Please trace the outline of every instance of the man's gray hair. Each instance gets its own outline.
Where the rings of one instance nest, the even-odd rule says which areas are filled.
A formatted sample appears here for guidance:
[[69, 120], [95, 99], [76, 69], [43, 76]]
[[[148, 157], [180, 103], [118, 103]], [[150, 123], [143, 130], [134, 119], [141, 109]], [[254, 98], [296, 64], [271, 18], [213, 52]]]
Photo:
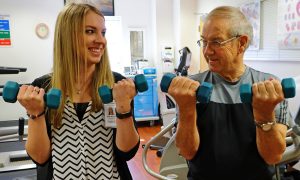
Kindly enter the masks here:
[[253, 37], [253, 28], [251, 24], [247, 19], [243, 13], [238, 8], [230, 6], [221, 6], [214, 9], [206, 16], [205, 21], [214, 18], [222, 18], [228, 20], [228, 21], [230, 28], [228, 34], [230, 36], [244, 35], [248, 36], [249, 40], [247, 47], [247, 49], [249, 45], [252, 41]]

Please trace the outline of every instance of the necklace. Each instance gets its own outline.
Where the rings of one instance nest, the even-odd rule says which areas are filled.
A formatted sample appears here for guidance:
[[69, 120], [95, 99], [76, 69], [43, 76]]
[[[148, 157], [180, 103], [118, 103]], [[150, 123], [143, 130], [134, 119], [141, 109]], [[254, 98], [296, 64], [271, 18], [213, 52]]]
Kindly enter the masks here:
[[84, 85], [83, 83], [81, 86], [82, 87], [76, 88], [76, 94], [79, 95], [83, 93], [85, 89], [84, 87], [83, 89]]
[[82, 85], [77, 88], [75, 85], [75, 91], [77, 95], [80, 95], [85, 92], [88, 88], [90, 84], [90, 80], [86, 80], [85, 82], [81, 84]]
[[75, 85], [75, 90], [77, 95], [79, 95], [83, 92], [83, 88], [85, 83], [81, 83], [83, 84], [79, 87], [77, 88]]
[[[75, 91], [76, 89], [75, 93], [78, 95], [80, 95], [86, 92], [86, 91], [89, 87], [91, 84], [91, 76], [84, 76], [83, 79], [79, 78], [79, 79], [76, 84], [76, 81], [75, 84]], [[79, 86], [76, 86], [77, 85]]]

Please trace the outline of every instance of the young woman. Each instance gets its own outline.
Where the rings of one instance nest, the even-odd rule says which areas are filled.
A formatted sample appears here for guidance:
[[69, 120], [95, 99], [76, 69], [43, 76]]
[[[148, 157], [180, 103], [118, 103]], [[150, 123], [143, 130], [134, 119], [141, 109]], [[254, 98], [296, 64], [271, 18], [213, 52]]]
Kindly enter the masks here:
[[[106, 30], [104, 17], [98, 9], [87, 4], [68, 4], [60, 13], [57, 19], [54, 38], [53, 73], [38, 78], [30, 86], [24, 85], [19, 89], [18, 100], [26, 110], [29, 117], [28, 126], [28, 139], [26, 145], [26, 151], [37, 165], [38, 179], [132, 179], [131, 175], [126, 162], [135, 156], [139, 146], [139, 136], [135, 126], [135, 122], [132, 113], [132, 101], [136, 93], [135, 86], [133, 81], [111, 71], [108, 58], [105, 34]], [[116, 123], [116, 128], [106, 126], [104, 106], [98, 94], [97, 90], [100, 85], [107, 85], [113, 88], [113, 95], [117, 114]], [[43, 99], [44, 93], [52, 87], [60, 89], [62, 93], [61, 103], [58, 109], [47, 109]]]

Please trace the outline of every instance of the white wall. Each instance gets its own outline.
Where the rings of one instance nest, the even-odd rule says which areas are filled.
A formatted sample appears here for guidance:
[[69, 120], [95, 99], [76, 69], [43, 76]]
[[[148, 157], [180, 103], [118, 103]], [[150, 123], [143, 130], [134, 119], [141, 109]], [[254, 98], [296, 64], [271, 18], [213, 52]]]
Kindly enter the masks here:
[[154, 61], [158, 70], [158, 83], [160, 79], [162, 74], [162, 65], [161, 52], [163, 47], [168, 46], [173, 47], [174, 51], [174, 67], [177, 67], [180, 59], [180, 55], [178, 51], [183, 48], [187, 46], [191, 51], [193, 53], [192, 56], [191, 68], [189, 70], [190, 73], [194, 73], [198, 72], [200, 62], [199, 61], [199, 54], [196, 43], [197, 39], [197, 34], [198, 30], [197, 23], [196, 7], [197, 1], [195, 0], [189, 0], [187, 4], [186, 1], [182, 0], [155, 0], [154, 3], [155, 11], [154, 16], [155, 20], [154, 27], [156, 35], [154, 36], [156, 40], [155, 47], [156, 51], [155, 52], [156, 56]]
[[130, 38], [129, 29], [143, 29], [145, 33], [144, 41], [145, 43], [145, 59], [148, 59], [150, 66], [154, 66], [153, 62], [154, 58], [153, 51], [153, 45], [154, 43], [152, 27], [152, 4], [151, 0], [115, 0], [114, 2], [115, 12], [115, 16], [122, 16], [122, 22], [124, 49], [125, 50], [120, 53], [124, 53], [124, 61], [131, 62], [130, 49]]
[[[0, 75], [0, 84], [2, 85], [9, 80], [16, 81], [20, 83], [31, 83], [33, 79], [51, 71], [52, 64], [53, 38], [54, 26], [58, 12], [63, 6], [63, 0], [24, 0], [20, 1], [12, 0], [1, 0], [0, 13], [2, 15], [10, 15], [10, 25], [12, 45], [11, 47], [0, 47], [0, 66], [21, 67], [27, 68], [27, 72], [23, 72], [15, 75]], [[0, 120], [4, 120], [17, 119], [21, 116], [25, 116], [25, 110], [17, 103], [13, 104], [5, 103], [1, 97], [0, 100]], [[42, 22], [46, 23], [50, 29], [49, 36], [45, 39], [39, 39], [35, 33], [35, 28], [37, 24]]]
[[[18, 2], [11, 0], [1, 0], [0, 13], [10, 15], [10, 23], [12, 46], [5, 48], [0, 47], [0, 52], [1, 66], [16, 66], [27, 67], [27, 72], [16, 75], [9, 75], [9, 79], [15, 76], [19, 78], [22, 77], [23, 82], [31, 82], [33, 78], [44, 74], [51, 70], [52, 58], [53, 37], [55, 20], [59, 10], [63, 5], [63, 1], [59, 0], [46, 0], [42, 1], [36, 0], [25, 0]], [[41, 39], [36, 36], [35, 31], [36, 25], [42, 22], [47, 24], [50, 30], [49, 35], [46, 39]], [[0, 84], [7, 78], [2, 75], [0, 77]]]
[[173, 4], [172, 0], [166, 0], [162, 1], [158, 0], [155, 0], [155, 4], [154, 6], [155, 12], [153, 15], [154, 20], [155, 18], [155, 23], [153, 24], [155, 33], [154, 40], [155, 38], [156, 42], [154, 45], [155, 51], [155, 58], [154, 62], [156, 66], [158, 73], [160, 77], [162, 73], [162, 64], [161, 53], [162, 49], [166, 46], [169, 46], [175, 48], [175, 39], [174, 30], [173, 23], [174, 25], [173, 12]]

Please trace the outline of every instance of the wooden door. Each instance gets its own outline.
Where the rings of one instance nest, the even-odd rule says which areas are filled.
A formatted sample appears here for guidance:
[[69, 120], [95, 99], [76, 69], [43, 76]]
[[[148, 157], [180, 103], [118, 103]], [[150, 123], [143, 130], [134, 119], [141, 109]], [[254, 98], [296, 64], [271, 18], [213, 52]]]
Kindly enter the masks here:
[[[200, 47], [200, 72], [204, 72], [204, 71], [208, 70], [208, 65], [203, 54], [202, 47]], [[201, 15], [200, 20], [199, 30], [200, 34], [201, 35], [202, 34], [203, 22], [203, 21], [205, 17], [205, 15]], [[199, 40], [201, 37], [201, 36], [200, 36]]]

